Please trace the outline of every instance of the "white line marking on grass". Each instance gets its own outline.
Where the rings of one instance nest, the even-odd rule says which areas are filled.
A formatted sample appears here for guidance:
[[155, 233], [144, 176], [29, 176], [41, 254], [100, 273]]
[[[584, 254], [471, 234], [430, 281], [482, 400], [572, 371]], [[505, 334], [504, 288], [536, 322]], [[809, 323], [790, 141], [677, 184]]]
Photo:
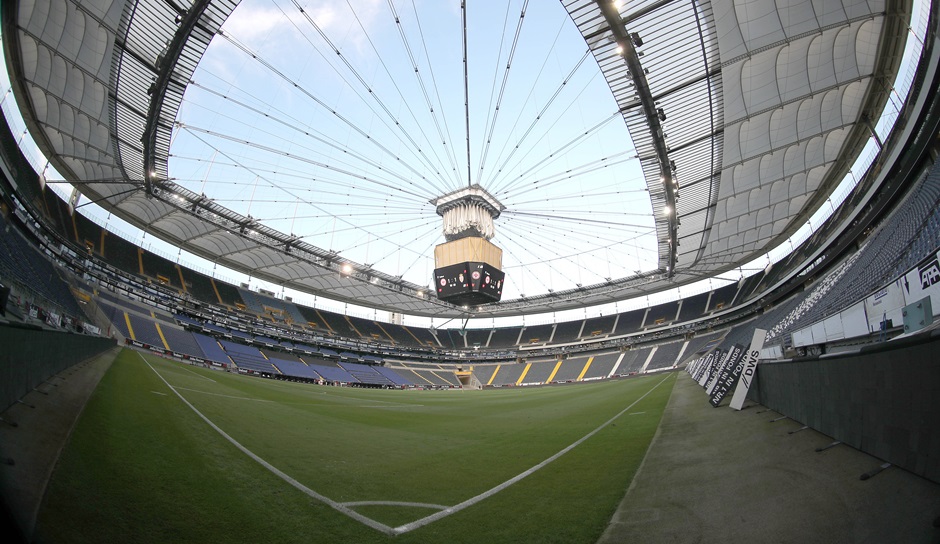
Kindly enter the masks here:
[[348, 507], [363, 506], [369, 506], [373, 505], [380, 506], [399, 506], [423, 508], [442, 510], [447, 509], [447, 506], [435, 504], [411, 502], [393, 501], [355, 501], [342, 503], [343, 505]]
[[167, 396], [166, 393], [159, 392], [155, 391], [150, 391], [154, 394], [165, 396]]
[[271, 400], [240, 396], [223, 394], [219, 393], [214, 393], [196, 389], [183, 387], [176, 387], [175, 390], [180, 390], [192, 392], [207, 395], [239, 400], [243, 400], [256, 402], [271, 403], [276, 402]]
[[277, 476], [306, 495], [319, 501], [355, 520], [380, 532], [391, 535], [397, 534], [392, 528], [360, 514], [335, 501], [308, 488], [255, 454], [221, 429], [205, 416], [186, 399], [138, 352], [141, 358], [177, 397], [192, 410], [213, 429], [238, 449]]
[[[406, 404], [402, 405], [393, 406], [381, 405], [355, 405], [356, 408], [364, 408], [387, 409], [395, 409], [417, 407], [423, 407], [423, 405], [417, 405]], [[338, 404], [336, 406], [348, 406]]]
[[[224, 438], [249, 457], [289, 484], [310, 497], [365, 525], [385, 534], [394, 536], [406, 533], [458, 512], [483, 500], [497, 493], [541, 469], [564, 455], [602, 430], [628, 411], [652, 392], [673, 375], [668, 375], [621, 411], [582, 437], [560, 451], [516, 476], [484, 492], [451, 507], [446, 507], [433, 514], [410, 523], [393, 528], [358, 513], [347, 507], [351, 504], [386, 504], [385, 500], [357, 503], [339, 503], [308, 488], [255, 454], [226, 433], [205, 416], [188, 401], [138, 352], [139, 356], [176, 396], [212, 428]], [[397, 505], [409, 505], [412, 503], [393, 503]]]
[[634, 412], [627, 415], [639, 415], [647, 413], [644, 411], [642, 412]]
[[202, 379], [210, 381], [214, 383], [218, 383], [216, 381], [212, 379], [202, 375], [190, 369], [185, 366], [181, 366], [179, 367], [188, 372], [189, 372]]
[[562, 450], [520, 474], [478, 495], [446, 509], [426, 517], [392, 529], [396, 535], [405, 533], [421, 527], [460, 511], [481, 501], [493, 495], [532, 474], [570, 451], [612, 423], [672, 376], [668, 375], [631, 404], [587, 434]]

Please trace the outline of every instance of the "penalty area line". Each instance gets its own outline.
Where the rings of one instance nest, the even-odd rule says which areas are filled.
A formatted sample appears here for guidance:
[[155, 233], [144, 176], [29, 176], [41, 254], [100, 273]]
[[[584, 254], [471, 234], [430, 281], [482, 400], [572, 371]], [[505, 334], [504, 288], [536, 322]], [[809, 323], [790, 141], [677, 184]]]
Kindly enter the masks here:
[[395, 535], [403, 534], [421, 527], [460, 511], [481, 501], [505, 489], [553, 462], [593, 436], [616, 420], [674, 375], [670, 374], [625, 408], [602, 424], [565, 448], [534, 466], [514, 477], [480, 494], [453, 506], [410, 523], [392, 529]]
[[406, 502], [400, 501], [354, 501], [342, 503], [345, 506], [353, 507], [356, 506], [399, 506], [443, 510], [449, 507], [431, 503]]
[[213, 429], [243, 453], [283, 480], [287, 483], [310, 497], [327, 505], [339, 512], [365, 525], [383, 533], [390, 535], [396, 534], [394, 529], [386, 525], [364, 516], [337, 502], [308, 488], [285, 473], [281, 471], [251, 451], [225, 432], [205, 416], [176, 390], [141, 354], [137, 352], [142, 360], [181, 401], [185, 404]]
[[183, 365], [182, 369], [202, 379], [207, 380], [214, 383], [218, 383], [216, 381], [212, 379], [202, 375], [184, 366]]

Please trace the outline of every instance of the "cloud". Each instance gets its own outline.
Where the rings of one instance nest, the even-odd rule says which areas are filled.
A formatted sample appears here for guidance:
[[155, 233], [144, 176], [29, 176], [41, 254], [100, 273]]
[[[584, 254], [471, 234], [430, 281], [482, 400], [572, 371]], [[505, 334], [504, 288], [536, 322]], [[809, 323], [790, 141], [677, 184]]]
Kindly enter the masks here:
[[246, 0], [240, 4], [223, 25], [224, 31], [250, 47], [271, 46], [272, 42], [279, 47], [294, 47], [306, 41], [298, 35], [298, 28], [311, 38], [319, 41], [315, 30], [307, 20], [308, 16], [324, 32], [337, 47], [351, 46], [359, 51], [367, 42], [363, 33], [375, 32], [381, 24], [381, 17], [390, 17], [384, 0], [357, 0], [349, 2], [345, 0], [322, 0], [311, 2], [299, 2], [303, 12], [292, 2], [284, 1], [277, 3]]
[[308, 7], [302, 4], [303, 13], [292, 2], [283, 0], [279, 2], [245, 0], [237, 7], [223, 25], [224, 32], [254, 50], [267, 49], [278, 49], [296, 53], [298, 47], [309, 48], [299, 31], [309, 35], [313, 30], [307, 20], [307, 15], [323, 29], [331, 28], [342, 14], [337, 11], [337, 2], [333, 0], [325, 2], [316, 2], [314, 6]]
[[260, 5], [250, 2], [245, 2], [239, 6], [223, 24], [224, 31], [250, 47], [266, 42], [272, 37], [282, 37], [286, 35], [295, 33], [291, 20], [285, 17], [284, 12], [271, 2]]

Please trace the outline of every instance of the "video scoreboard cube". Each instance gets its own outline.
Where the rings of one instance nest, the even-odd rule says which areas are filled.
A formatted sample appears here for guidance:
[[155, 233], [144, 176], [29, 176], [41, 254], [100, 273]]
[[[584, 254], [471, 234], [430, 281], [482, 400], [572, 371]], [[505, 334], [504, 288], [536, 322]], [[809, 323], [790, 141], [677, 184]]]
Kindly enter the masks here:
[[488, 263], [480, 262], [463, 262], [435, 269], [434, 274], [434, 283], [438, 298], [456, 305], [477, 305], [485, 303], [500, 301], [505, 277], [505, 273]]

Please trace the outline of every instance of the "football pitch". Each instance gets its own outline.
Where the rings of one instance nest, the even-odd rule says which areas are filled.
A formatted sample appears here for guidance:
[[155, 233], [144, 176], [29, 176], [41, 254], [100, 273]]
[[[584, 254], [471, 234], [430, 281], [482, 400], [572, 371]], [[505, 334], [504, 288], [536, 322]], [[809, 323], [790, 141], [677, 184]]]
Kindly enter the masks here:
[[185, 365], [124, 349], [92, 395], [59, 459], [40, 511], [36, 531], [37, 542], [526, 542], [593, 543], [600, 536], [626, 491], [651, 442], [676, 378], [674, 373], [567, 386], [466, 391], [396, 391], [319, 386], [247, 377]]

